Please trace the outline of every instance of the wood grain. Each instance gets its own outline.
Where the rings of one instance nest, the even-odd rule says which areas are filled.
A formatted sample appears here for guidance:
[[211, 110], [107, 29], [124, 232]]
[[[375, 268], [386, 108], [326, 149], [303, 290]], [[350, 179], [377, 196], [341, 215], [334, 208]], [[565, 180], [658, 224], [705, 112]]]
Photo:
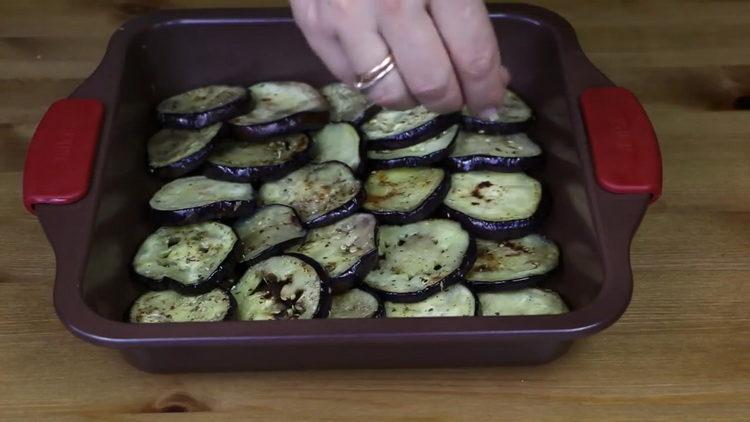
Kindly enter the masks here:
[[542, 367], [380, 371], [333, 371], [181, 375], [149, 375], [131, 368], [114, 352], [85, 344], [66, 332], [53, 313], [51, 290], [55, 259], [35, 219], [21, 209], [20, 180], [26, 144], [47, 105], [68, 93], [97, 66], [110, 34], [126, 18], [160, 7], [279, 5], [284, 1], [153, 1], [0, 1], [0, 278], [0, 420], [204, 420], [208, 419], [289, 420], [588, 420], [713, 421], [750, 420], [750, 150], [750, 112], [732, 111], [729, 106], [737, 95], [750, 95], [750, 1], [652, 0], [551, 0], [534, 2], [557, 11], [574, 23], [587, 54], [614, 81], [633, 90], [643, 101], [659, 134], [665, 166], [665, 197], [651, 209], [633, 243], [632, 256], [636, 285], [632, 304], [622, 319], [609, 330], [579, 343], [564, 358]]

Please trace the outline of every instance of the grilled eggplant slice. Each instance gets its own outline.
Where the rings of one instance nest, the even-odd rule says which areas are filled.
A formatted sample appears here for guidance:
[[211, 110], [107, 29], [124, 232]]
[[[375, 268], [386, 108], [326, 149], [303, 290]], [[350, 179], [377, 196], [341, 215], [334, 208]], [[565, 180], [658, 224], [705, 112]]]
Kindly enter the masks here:
[[234, 118], [230, 122], [233, 132], [239, 139], [252, 140], [268, 137], [319, 129], [327, 123], [329, 115], [327, 101], [315, 88], [305, 83], [289, 81], [283, 82], [264, 82], [253, 85], [249, 89], [255, 104], [254, 108], [248, 113]]
[[533, 234], [519, 239], [509, 240], [502, 242], [477, 239], [477, 258], [474, 265], [465, 277], [465, 282], [476, 292], [507, 290], [531, 286], [541, 281], [558, 266], [559, 258], [559, 251], [555, 243], [537, 234]]
[[454, 148], [446, 162], [449, 168], [455, 171], [464, 171], [487, 170], [511, 172], [521, 171], [540, 166], [542, 159], [542, 149], [525, 134], [521, 133], [508, 135], [498, 135], [482, 134], [463, 131], [458, 134]]
[[338, 293], [352, 288], [356, 282], [373, 269], [377, 263], [378, 257], [376, 242], [376, 219], [370, 214], [359, 213], [350, 216], [331, 225], [313, 229], [309, 232], [304, 242], [289, 249], [288, 252], [303, 254], [319, 263], [324, 270], [334, 293]]
[[235, 247], [238, 239], [230, 227], [216, 222], [205, 222], [191, 225], [159, 228], [142, 243], [133, 260], [133, 267], [138, 279], [154, 290], [162, 290], [169, 288], [186, 295], [202, 294], [212, 290], [232, 271], [235, 261]]
[[327, 316], [330, 309], [330, 292], [322, 274], [314, 262], [295, 256], [282, 255], [259, 262], [248, 269], [231, 291], [237, 302], [237, 320], [277, 320], [323, 318]]
[[313, 138], [314, 142], [313, 162], [318, 163], [330, 161], [339, 161], [349, 166], [357, 174], [361, 173], [362, 167], [362, 154], [364, 147], [364, 142], [361, 141], [360, 136], [356, 129], [351, 125], [347, 123], [330, 123], [322, 129], [314, 134]]
[[451, 176], [451, 187], [443, 202], [446, 216], [459, 222], [470, 232], [478, 237], [491, 240], [503, 240], [523, 237], [535, 229], [541, 219], [539, 209], [542, 196], [542, 188], [540, 182], [523, 173], [509, 173], [478, 171], [477, 172], [455, 173]]
[[307, 164], [312, 158], [313, 145], [308, 136], [302, 133], [288, 135], [247, 142], [224, 142], [216, 146], [214, 150], [207, 160], [205, 174], [213, 179], [241, 182], [252, 182], [260, 180], [275, 180]]
[[478, 293], [478, 298], [480, 305], [479, 315], [485, 316], [539, 315], [551, 315], [567, 313], [569, 310], [562, 298], [555, 292], [550, 290], [535, 288], [527, 288], [525, 289], [486, 293]]
[[447, 157], [450, 152], [454, 140], [458, 132], [459, 125], [454, 125], [436, 136], [412, 146], [398, 149], [377, 151], [373, 150], [367, 152], [368, 163], [375, 169], [383, 169], [401, 167], [418, 167], [427, 166], [441, 161]]
[[388, 224], [403, 224], [412, 223], [428, 217], [438, 208], [449, 190], [449, 179], [444, 170], [435, 168], [395, 168], [387, 170], [380, 170], [371, 172], [365, 184], [367, 195], [363, 208], [374, 214], [381, 221]]
[[415, 317], [449, 317], [472, 316], [476, 315], [476, 300], [472, 292], [467, 288], [460, 284], [456, 284], [421, 301], [413, 303], [405, 303], [385, 302], [385, 317], [390, 318]]
[[362, 289], [355, 288], [343, 293], [333, 296], [331, 308], [328, 317], [330, 319], [374, 318], [382, 317], [384, 313], [383, 303], [374, 294]]
[[160, 123], [166, 127], [186, 129], [200, 129], [232, 118], [247, 112], [252, 103], [248, 91], [244, 87], [221, 85], [212, 85], [194, 89], [168, 98], [157, 105], [157, 117]]
[[528, 129], [533, 119], [533, 113], [530, 107], [514, 92], [510, 90], [506, 90], [502, 109], [500, 111], [498, 118], [493, 120], [487, 120], [471, 116], [465, 109], [462, 118], [463, 126], [465, 130], [479, 133], [498, 134], [510, 134], [524, 132]]
[[437, 136], [457, 122], [457, 114], [440, 115], [428, 110], [422, 105], [405, 111], [387, 110], [382, 110], [361, 126], [362, 131], [367, 142], [367, 148], [372, 150], [397, 149], [408, 147]]
[[459, 281], [475, 262], [476, 248], [474, 241], [467, 232], [463, 230], [459, 224], [450, 220], [434, 219], [402, 226], [380, 226], [377, 237], [379, 256], [379, 263], [363, 280], [364, 284], [373, 289], [386, 300], [394, 302], [418, 302]]
[[197, 322], [207, 322], [228, 320], [232, 318], [236, 306], [234, 298], [224, 290], [218, 288], [196, 296], [186, 296], [172, 290], [146, 292], [135, 300], [129, 311], [128, 321], [134, 323]]
[[234, 183], [210, 179], [204, 176], [193, 176], [173, 180], [166, 184], [153, 195], [149, 202], [152, 217], [159, 225], [177, 225], [190, 224], [208, 220], [243, 217], [252, 214], [255, 209], [254, 190], [250, 184]]
[[282, 205], [269, 205], [260, 209], [251, 217], [237, 221], [233, 227], [242, 244], [242, 252], [239, 259], [239, 264], [246, 267], [268, 258], [301, 241], [305, 238], [307, 232], [303, 227], [293, 208]]
[[355, 125], [359, 125], [380, 111], [380, 107], [370, 102], [366, 96], [359, 92], [342, 83], [333, 83], [322, 87], [321, 92], [328, 102], [330, 106], [330, 120], [333, 122], [346, 122]]
[[159, 177], [166, 178], [175, 178], [189, 173], [200, 167], [210, 152], [213, 146], [212, 142], [219, 134], [223, 123], [217, 123], [199, 130], [172, 129], [168, 128], [160, 130], [147, 141], [147, 148], [149, 171]]
[[309, 164], [277, 181], [264, 184], [260, 190], [260, 199], [263, 204], [278, 204], [292, 206], [306, 226], [312, 228], [334, 223], [356, 212], [363, 200], [364, 193], [361, 183], [357, 180], [349, 167], [341, 162], [328, 162], [317, 164]]

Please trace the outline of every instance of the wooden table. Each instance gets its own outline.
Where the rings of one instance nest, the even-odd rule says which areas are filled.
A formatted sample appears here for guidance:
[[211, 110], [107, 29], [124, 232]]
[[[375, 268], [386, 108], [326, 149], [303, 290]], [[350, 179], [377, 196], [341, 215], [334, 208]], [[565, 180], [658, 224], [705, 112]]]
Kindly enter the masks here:
[[[53, 100], [67, 95], [96, 65], [114, 28], [127, 18], [159, 6], [283, 4], [279, 1], [49, 1], [0, 1], [0, 304], [0, 420], [79, 419], [142, 420], [150, 413], [177, 411], [209, 412], [226, 419], [240, 417], [258, 420], [378, 420], [386, 418], [417, 420], [750, 420], [750, 111], [733, 111], [730, 104], [737, 95], [750, 95], [750, 1], [675, 0], [671, 1], [550, 0], [535, 2], [558, 11], [572, 21], [590, 58], [616, 82], [635, 91], [645, 104], [660, 138], [665, 167], [665, 192], [661, 201], [651, 208], [632, 246], [635, 288], [632, 304], [623, 318], [610, 329], [578, 344], [560, 360], [542, 367], [382, 371], [334, 371], [182, 375], [148, 375], [126, 365], [115, 352], [85, 344], [66, 332], [54, 314], [51, 293], [55, 259], [34, 217], [24, 212], [20, 204], [20, 179], [27, 142], [44, 110]], [[198, 413], [190, 420], [202, 420], [211, 414]]]

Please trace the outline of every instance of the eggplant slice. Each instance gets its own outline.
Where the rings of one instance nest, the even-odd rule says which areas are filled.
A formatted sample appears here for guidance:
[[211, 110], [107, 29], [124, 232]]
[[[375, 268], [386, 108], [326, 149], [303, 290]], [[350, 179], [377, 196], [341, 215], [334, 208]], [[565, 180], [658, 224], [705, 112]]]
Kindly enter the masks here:
[[385, 317], [390, 318], [413, 317], [449, 317], [472, 316], [476, 315], [476, 299], [471, 291], [466, 287], [460, 284], [456, 284], [449, 287], [444, 291], [439, 292], [421, 301], [413, 303], [403, 303], [385, 302]]
[[493, 134], [510, 134], [524, 132], [529, 128], [530, 124], [533, 120], [533, 112], [529, 106], [514, 92], [510, 90], [506, 90], [503, 105], [500, 111], [498, 118], [493, 120], [487, 120], [471, 116], [464, 110], [462, 117], [463, 126], [465, 130], [473, 132]]
[[128, 321], [134, 323], [198, 322], [206, 322], [221, 321], [231, 319], [234, 313], [235, 302], [232, 296], [224, 290], [217, 288], [205, 293], [194, 296], [187, 296], [171, 290], [146, 292], [135, 300], [129, 311]]
[[371, 172], [365, 183], [365, 190], [367, 195], [363, 208], [374, 214], [381, 221], [388, 224], [406, 224], [415, 222], [428, 217], [438, 208], [449, 190], [449, 179], [444, 170], [436, 168], [396, 168]]
[[380, 226], [377, 237], [379, 256], [379, 263], [363, 280], [364, 284], [374, 290], [386, 300], [394, 302], [418, 302], [459, 281], [475, 262], [476, 247], [472, 238], [457, 222], [441, 219], [433, 219], [402, 226]]
[[250, 184], [228, 182], [210, 179], [204, 176], [193, 176], [173, 180], [160, 188], [152, 197], [149, 202], [152, 217], [159, 225], [181, 225], [216, 219], [245, 217], [253, 213], [255, 209], [254, 190]]
[[369, 214], [357, 213], [330, 225], [310, 230], [304, 242], [289, 249], [288, 252], [302, 254], [316, 261], [325, 271], [329, 282], [334, 293], [338, 293], [353, 287], [356, 281], [360, 279], [373, 269], [377, 263], [378, 257], [376, 242], [376, 218]]
[[522, 171], [539, 166], [542, 158], [542, 149], [524, 133], [505, 135], [484, 134], [462, 131], [456, 137], [455, 146], [447, 161], [448, 167], [455, 171], [466, 171], [487, 170], [511, 172], [516, 171]]
[[330, 293], [322, 275], [314, 263], [308, 262], [299, 257], [282, 255], [259, 262], [248, 269], [231, 291], [237, 302], [237, 320], [278, 320], [323, 318], [327, 316], [330, 309]]
[[503, 240], [523, 237], [535, 229], [541, 219], [538, 211], [542, 197], [542, 187], [540, 182], [523, 173], [508, 173], [481, 171], [456, 173], [451, 176], [451, 187], [443, 202], [445, 213], [449, 218], [457, 220], [470, 232], [478, 237], [493, 240]]
[[382, 302], [373, 294], [365, 290], [356, 288], [343, 293], [333, 296], [330, 312], [327, 318], [332, 319], [377, 318], [384, 315], [384, 307]]
[[525, 289], [486, 293], [478, 293], [478, 298], [480, 305], [479, 314], [483, 316], [502, 316], [525, 315], [553, 315], [566, 313], [570, 310], [558, 293], [550, 290], [535, 288], [527, 288]]
[[368, 163], [375, 169], [383, 169], [401, 167], [418, 167], [427, 166], [439, 162], [448, 157], [453, 143], [459, 130], [459, 125], [454, 125], [439, 134], [431, 138], [412, 146], [398, 149], [377, 151], [373, 150], [367, 152]]
[[256, 106], [248, 113], [237, 117], [230, 121], [234, 133], [238, 138], [249, 140], [319, 129], [327, 123], [329, 115], [327, 101], [315, 88], [305, 83], [290, 81], [282, 82], [263, 82], [252, 85], [249, 89]]
[[200, 167], [210, 152], [213, 145], [212, 141], [219, 135], [223, 123], [217, 123], [199, 130], [174, 129], [168, 128], [160, 130], [147, 141], [148, 166], [151, 173], [163, 178], [176, 178], [189, 173]]
[[370, 102], [366, 96], [359, 92], [342, 83], [333, 83], [322, 87], [321, 92], [328, 102], [330, 106], [330, 120], [333, 122], [344, 122], [358, 125], [367, 120], [380, 111], [380, 107]]
[[537, 234], [533, 234], [519, 239], [509, 240], [501, 242], [477, 239], [477, 258], [474, 265], [465, 277], [465, 282], [475, 291], [495, 291], [513, 289], [531, 286], [541, 281], [558, 266], [559, 258], [559, 251], [555, 243]]
[[159, 228], [142, 243], [133, 260], [133, 267], [138, 279], [154, 290], [173, 289], [183, 294], [192, 295], [202, 294], [214, 289], [221, 280], [232, 270], [235, 259], [235, 249], [237, 237], [230, 227], [216, 222], [205, 222], [191, 225]]
[[260, 209], [251, 217], [237, 221], [233, 227], [242, 244], [242, 252], [239, 259], [239, 263], [246, 267], [268, 258], [301, 241], [305, 238], [307, 232], [303, 227], [293, 208], [282, 205], [269, 205]]
[[362, 168], [362, 154], [364, 145], [357, 130], [351, 125], [347, 123], [330, 123], [313, 135], [314, 144], [313, 149], [313, 162], [318, 163], [330, 161], [338, 161], [347, 165], [356, 173], [360, 173]]
[[233, 118], [247, 112], [252, 103], [247, 89], [243, 87], [222, 85], [212, 85], [194, 89], [168, 98], [157, 105], [157, 117], [160, 123], [166, 127], [186, 129], [198, 129]]
[[362, 131], [367, 142], [367, 148], [372, 150], [397, 149], [404, 148], [414, 145], [438, 135], [457, 122], [457, 114], [440, 115], [428, 110], [422, 105], [405, 111], [387, 110], [382, 110], [361, 126]]
[[309, 164], [277, 181], [264, 184], [260, 190], [260, 199], [263, 204], [278, 204], [290, 206], [295, 210], [305, 225], [311, 228], [334, 223], [354, 213], [359, 208], [364, 195], [361, 183], [354, 175], [348, 166], [339, 162], [328, 162], [317, 164]]
[[260, 180], [276, 180], [308, 163], [312, 158], [313, 145], [308, 136], [302, 133], [298, 133], [248, 142], [223, 142], [217, 145], [207, 160], [205, 174], [210, 177], [216, 179], [240, 182], [252, 182]]

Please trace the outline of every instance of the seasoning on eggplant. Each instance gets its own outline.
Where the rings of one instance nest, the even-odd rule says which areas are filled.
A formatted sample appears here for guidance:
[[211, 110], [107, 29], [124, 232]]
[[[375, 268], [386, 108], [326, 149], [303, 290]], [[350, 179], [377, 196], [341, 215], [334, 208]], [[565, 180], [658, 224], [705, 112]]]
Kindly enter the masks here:
[[187, 296], [171, 290], [146, 292], [135, 300], [129, 311], [128, 320], [133, 323], [200, 322], [220, 321], [231, 319], [234, 312], [235, 302], [231, 295], [222, 289], [217, 288], [205, 293], [194, 296]]
[[242, 250], [239, 263], [244, 266], [250, 266], [277, 253], [303, 240], [307, 232], [303, 227], [294, 210], [290, 207], [282, 205], [268, 205], [260, 209], [250, 217], [237, 221], [233, 227], [241, 242]]
[[198, 129], [233, 118], [247, 112], [252, 104], [250, 97], [246, 88], [237, 86], [217, 85], [212, 85], [194, 89], [168, 98], [157, 105], [157, 117], [161, 124], [167, 127], [189, 129]]
[[195, 223], [203, 221], [226, 218], [236, 218], [251, 215], [255, 209], [254, 190], [250, 184], [228, 182], [210, 179], [204, 176], [193, 176], [174, 180], [162, 186], [152, 197], [149, 202], [153, 219], [160, 225], [178, 225]]
[[303, 254], [316, 261], [325, 271], [334, 293], [340, 292], [351, 288], [360, 279], [376, 266], [378, 258], [376, 242], [376, 220], [371, 214], [357, 213], [330, 225], [310, 230], [304, 242], [289, 249], [288, 252]]
[[529, 106], [514, 92], [510, 90], [506, 90], [503, 105], [497, 119], [487, 120], [472, 116], [465, 110], [462, 116], [463, 126], [465, 130], [482, 133], [499, 134], [512, 134], [526, 131], [530, 125], [533, 118], [533, 112]]
[[363, 208], [374, 214], [381, 221], [388, 224], [403, 224], [412, 223], [428, 217], [438, 208], [449, 190], [449, 179], [444, 170], [436, 168], [396, 168], [385, 170], [372, 171], [364, 184], [367, 195]]
[[332, 297], [332, 303], [328, 318], [333, 319], [370, 318], [377, 318], [383, 316], [384, 312], [383, 303], [373, 294], [365, 290], [355, 288]]
[[413, 303], [405, 303], [385, 302], [385, 316], [388, 318], [411, 317], [449, 317], [474, 316], [476, 312], [476, 300], [472, 292], [467, 288], [460, 284], [456, 284], [421, 301]]
[[550, 290], [535, 288], [524, 288], [526, 289], [481, 293], [477, 294], [480, 305], [479, 314], [483, 316], [540, 315], [550, 315], [561, 314], [569, 312], [568, 307], [558, 293]]
[[237, 303], [237, 320], [278, 320], [323, 318], [327, 316], [330, 309], [330, 292], [321, 274], [314, 264], [296, 256], [281, 255], [259, 262], [248, 269], [231, 291]]
[[523, 171], [537, 166], [541, 163], [542, 149], [524, 133], [505, 135], [484, 134], [462, 131], [456, 137], [455, 146], [446, 163], [448, 167], [456, 171], [492, 170], [497, 171]]
[[322, 87], [321, 92], [328, 102], [330, 106], [330, 120], [333, 122], [345, 122], [358, 125], [370, 118], [380, 110], [380, 107], [370, 102], [366, 96], [359, 92], [342, 83], [333, 83]]
[[186, 226], [160, 227], [142, 243], [133, 260], [133, 268], [139, 279], [153, 289], [161, 290], [170, 288], [184, 294], [193, 295], [205, 293], [213, 289], [232, 269], [234, 262], [234, 252], [237, 238], [230, 227], [216, 222], [205, 222]]
[[224, 180], [242, 182], [253, 182], [259, 180], [275, 180], [307, 164], [312, 158], [313, 145], [308, 136], [302, 133], [287, 135], [252, 141], [236, 142], [224, 142], [216, 146], [214, 150], [207, 159], [205, 174], [209, 177]]
[[375, 169], [380, 169], [402, 167], [414, 167], [427, 166], [441, 161], [447, 157], [458, 132], [459, 125], [454, 125], [435, 136], [417, 144], [408, 147], [390, 150], [371, 150], [367, 152], [368, 163]]
[[382, 110], [361, 126], [362, 131], [367, 142], [367, 148], [372, 150], [395, 149], [405, 148], [414, 145], [438, 135], [457, 122], [456, 114], [441, 115], [427, 110], [423, 105], [405, 111], [387, 110]]
[[297, 213], [305, 225], [312, 228], [334, 223], [354, 213], [360, 206], [364, 195], [361, 183], [354, 175], [348, 166], [339, 162], [328, 162], [317, 164], [309, 164], [277, 181], [265, 183], [260, 189], [260, 199], [263, 204], [279, 204], [291, 206]]
[[530, 233], [538, 224], [540, 218], [537, 210], [541, 202], [542, 190], [541, 183], [523, 173], [507, 173], [483, 171], [455, 173], [451, 176], [451, 187], [443, 202], [446, 215], [458, 221], [470, 232], [478, 237], [493, 240], [503, 240], [522, 237]]
[[364, 284], [376, 291], [386, 300], [396, 302], [417, 302], [459, 281], [470, 268], [474, 262], [476, 251], [474, 242], [458, 223], [443, 219], [434, 219], [401, 226], [380, 226], [377, 238], [379, 257], [378, 265], [363, 279]]
[[542, 280], [557, 267], [559, 260], [559, 251], [555, 243], [536, 233], [522, 238], [504, 241], [496, 241], [477, 239], [477, 258], [474, 265], [465, 277], [465, 282], [476, 291], [491, 291], [512, 289], [534, 285]]
[[349, 166], [355, 173], [359, 173], [362, 162], [362, 152], [364, 143], [361, 140], [358, 132], [353, 126], [347, 123], [330, 123], [313, 135], [314, 144], [313, 149], [313, 162], [318, 163], [330, 161], [339, 161]]
[[249, 89], [255, 104], [254, 108], [248, 113], [237, 117], [230, 121], [234, 134], [241, 139], [251, 140], [273, 136], [319, 129], [327, 123], [329, 115], [327, 101], [315, 88], [305, 83], [289, 81], [283, 82], [263, 82], [252, 85]]
[[213, 147], [212, 141], [216, 138], [223, 124], [217, 123], [199, 130], [174, 129], [168, 128], [160, 130], [147, 141], [147, 148], [149, 171], [162, 178], [172, 178], [179, 177], [199, 168], [206, 158]]

